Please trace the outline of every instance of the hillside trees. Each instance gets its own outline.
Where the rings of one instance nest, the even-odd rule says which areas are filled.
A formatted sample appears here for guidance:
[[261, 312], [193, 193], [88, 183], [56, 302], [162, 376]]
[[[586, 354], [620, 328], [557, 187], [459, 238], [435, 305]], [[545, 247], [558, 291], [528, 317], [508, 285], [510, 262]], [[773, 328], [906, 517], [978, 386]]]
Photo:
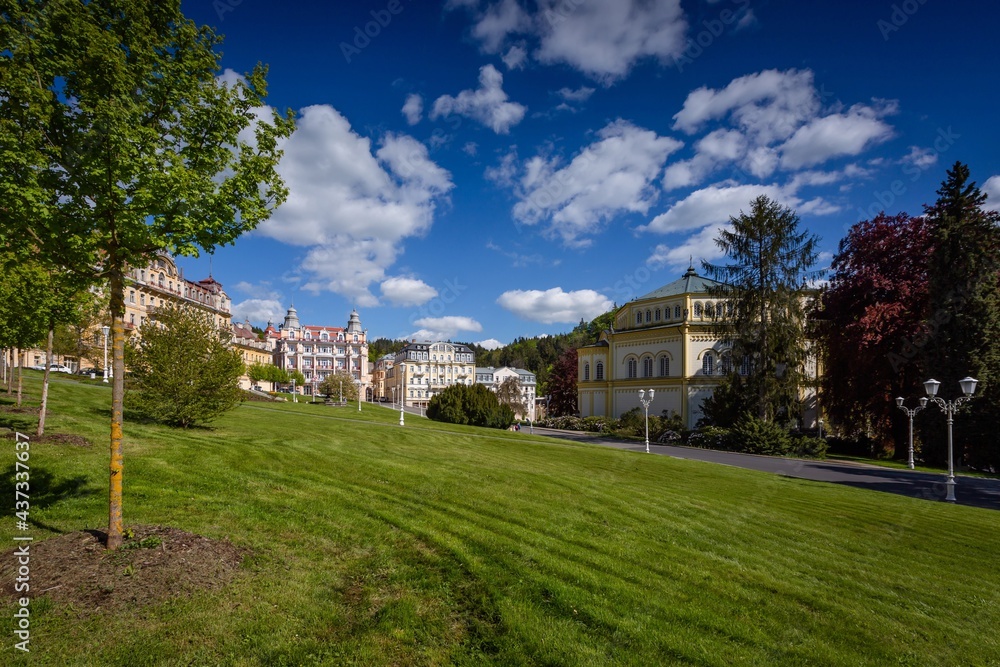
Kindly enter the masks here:
[[55, 0], [44, 2], [7, 2], [0, 25], [0, 157], [0, 243], [33, 247], [86, 284], [102, 284], [110, 294], [113, 370], [108, 549], [121, 546], [122, 433], [124, 357], [124, 279], [129, 267], [145, 265], [161, 252], [192, 256], [230, 243], [262, 222], [287, 194], [275, 167], [280, 157], [279, 140], [293, 131], [292, 116], [266, 112], [266, 68], [259, 66], [239, 81], [219, 79], [219, 38], [207, 27], [196, 25], [181, 14], [179, 0], [152, 3], [135, 0]]
[[[866, 432], [884, 447], [893, 439], [897, 446], [905, 442], [904, 422], [894, 402], [896, 396], [910, 397], [925, 378], [914, 357], [916, 350], [911, 342], [920, 335], [928, 302], [927, 259], [931, 251], [930, 223], [924, 218], [911, 218], [905, 212], [890, 217], [883, 212], [875, 218], [854, 224], [841, 242], [832, 264], [833, 276], [822, 297], [822, 310], [818, 329], [825, 370], [822, 382], [823, 410], [833, 422], [844, 426], [847, 431]], [[896, 458], [906, 457], [906, 447], [896, 446]]]
[[807, 352], [804, 327], [806, 316], [802, 286], [811, 273], [817, 257], [817, 237], [799, 229], [799, 218], [793, 211], [762, 195], [751, 202], [750, 211], [731, 218], [732, 231], [723, 230], [715, 243], [729, 259], [729, 263], [720, 265], [702, 262], [707, 274], [722, 284], [710, 290], [711, 296], [727, 301], [727, 316], [720, 321], [716, 331], [720, 338], [731, 346], [732, 360], [749, 359], [749, 373], [744, 377], [735, 372], [740, 362], [732, 364], [727, 382], [737, 385], [737, 391], [748, 400], [753, 413], [760, 419], [771, 421], [791, 419], [796, 404]]

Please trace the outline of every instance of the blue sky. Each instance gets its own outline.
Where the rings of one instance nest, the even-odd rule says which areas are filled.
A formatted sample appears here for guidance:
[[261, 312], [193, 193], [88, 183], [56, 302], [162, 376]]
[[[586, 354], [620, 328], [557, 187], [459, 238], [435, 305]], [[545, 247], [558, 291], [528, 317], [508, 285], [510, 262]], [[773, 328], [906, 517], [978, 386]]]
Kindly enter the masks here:
[[[234, 319], [278, 323], [293, 302], [303, 323], [344, 326], [354, 306], [372, 337], [437, 338], [490, 343], [561, 331], [680, 277], [689, 260], [719, 260], [713, 241], [718, 229], [762, 192], [797, 210], [804, 226], [821, 238], [821, 263], [827, 265], [849, 226], [880, 211], [920, 213], [956, 159], [969, 164], [974, 179], [1000, 204], [1000, 166], [995, 35], [1000, 9], [991, 3], [931, 0], [896, 2], [770, 2], [758, 0], [388, 0], [278, 3], [261, 0], [184, 1], [185, 15], [222, 33], [225, 77], [248, 71], [259, 61], [269, 64], [269, 104], [295, 110], [298, 125], [279, 168], [292, 195], [265, 225], [214, 255], [210, 269], [234, 299]], [[209, 258], [180, 260], [189, 279], [209, 274]]]

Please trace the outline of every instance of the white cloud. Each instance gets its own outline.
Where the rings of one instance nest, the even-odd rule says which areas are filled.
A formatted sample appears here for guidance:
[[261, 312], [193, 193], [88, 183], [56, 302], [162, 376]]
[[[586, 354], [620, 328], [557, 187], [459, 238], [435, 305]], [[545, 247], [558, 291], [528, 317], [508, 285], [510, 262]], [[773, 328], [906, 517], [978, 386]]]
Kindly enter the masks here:
[[260, 299], [252, 298], [238, 303], [234, 303], [232, 307], [232, 319], [235, 323], [247, 320], [255, 324], [263, 324], [269, 321], [274, 322], [281, 322], [287, 309], [276, 299]]
[[418, 94], [409, 94], [401, 110], [409, 125], [415, 125], [421, 122], [423, 110], [423, 98]]
[[527, 52], [523, 46], [515, 45], [510, 47], [501, 59], [509, 70], [523, 69], [527, 60]]
[[697, 233], [690, 236], [678, 245], [658, 244], [647, 261], [649, 265], [656, 268], [667, 267], [677, 270], [687, 268], [690, 262], [694, 262], [695, 268], [700, 270], [700, 261], [707, 261], [712, 262], [724, 256], [714, 241], [723, 229], [731, 231], [732, 227], [728, 222], [722, 225], [709, 225]]
[[460, 331], [482, 332], [482, 325], [477, 321], [469, 317], [461, 316], [445, 316], [443, 317], [426, 317], [415, 320], [412, 324], [422, 328], [410, 334], [409, 338], [417, 340], [428, 340], [432, 341], [453, 339]]
[[283, 144], [284, 154], [278, 170], [289, 189], [289, 197], [257, 231], [285, 243], [309, 248], [299, 269], [307, 277], [301, 288], [317, 293], [326, 290], [347, 296], [360, 306], [373, 306], [378, 302], [367, 286], [385, 279], [385, 269], [394, 263], [406, 238], [423, 236], [431, 227], [437, 206], [448, 201], [447, 196], [453, 185], [450, 174], [429, 159], [426, 146], [406, 135], [386, 134], [373, 153], [372, 141], [355, 133], [346, 118], [328, 104], [302, 108], [294, 134]]
[[480, 69], [480, 88], [476, 90], [464, 90], [455, 97], [444, 95], [436, 100], [430, 115], [432, 119], [453, 113], [473, 119], [491, 128], [498, 134], [507, 134], [511, 128], [521, 122], [526, 112], [526, 107], [520, 104], [508, 101], [508, 95], [502, 90], [503, 76], [493, 65], [487, 64]]
[[557, 91], [557, 94], [565, 100], [569, 102], [583, 102], [588, 100], [595, 91], [595, 89], [590, 87], [582, 86], [575, 90], [565, 87], [564, 87]]
[[470, 156], [475, 156], [478, 151], [478, 144], [475, 142], [467, 142], [463, 145], [462, 150], [463, 152]]
[[560, 287], [547, 290], [516, 290], [504, 292], [496, 301], [499, 305], [522, 319], [548, 324], [559, 323], [576, 323], [583, 319], [589, 321], [612, 308], [613, 302], [602, 294], [592, 290], [582, 290], [566, 292]]
[[516, 0], [502, 0], [489, 6], [485, 13], [473, 28], [473, 34], [482, 44], [483, 49], [489, 53], [497, 53], [508, 34], [523, 32], [530, 29], [531, 19], [520, 6]]
[[495, 350], [505, 346], [501, 341], [492, 338], [476, 342], [476, 344], [487, 350]]
[[479, 4], [471, 0], [449, 0], [448, 8], [462, 6], [472, 10], [475, 20], [472, 33], [486, 53], [499, 53], [512, 35], [524, 36], [503, 57], [510, 70], [522, 66], [527, 53], [525, 38], [536, 44], [533, 57], [545, 64], [566, 64], [607, 86], [624, 77], [639, 60], [653, 57], [665, 64], [684, 50], [687, 24], [679, 0], [622, 0], [599, 2], [580, 0], [537, 0], [532, 12], [526, 11], [517, 0], [499, 0], [487, 4], [485, 10], [479, 10]]
[[857, 155], [891, 138], [894, 130], [883, 118], [897, 112], [897, 102], [877, 99], [870, 104], [856, 104], [845, 111], [839, 102], [824, 107], [824, 98], [830, 94], [817, 90], [811, 70], [767, 70], [737, 78], [721, 89], [699, 88], [688, 95], [680, 111], [674, 115], [674, 129], [690, 134], [702, 131], [712, 122], [732, 126], [714, 130], [695, 145], [697, 152], [691, 159], [671, 166], [665, 174], [664, 184], [666, 188], [697, 186], [723, 165], [732, 164], [758, 179], [768, 178], [780, 167], [786, 170], [795, 170], [819, 164], [838, 157]]
[[871, 146], [885, 142], [893, 136], [893, 129], [880, 118], [882, 111], [866, 105], [854, 105], [847, 113], [833, 114], [813, 120], [800, 128], [780, 147], [782, 167], [796, 169], [821, 163], [833, 157], [859, 154]]
[[785, 71], [767, 70], [734, 79], [725, 88], [718, 90], [703, 87], [689, 93], [681, 110], [674, 115], [674, 128], [692, 134], [709, 121], [722, 119], [731, 114], [734, 123], [746, 133], [759, 138], [758, 143], [766, 144], [788, 138], [802, 123], [816, 115], [820, 109], [820, 100], [813, 82], [813, 73], [809, 70], [792, 70]]
[[583, 0], [539, 0], [534, 26], [540, 41], [534, 57], [544, 64], [567, 64], [607, 86], [625, 77], [635, 63], [644, 58], [655, 58], [664, 64], [684, 50], [687, 25], [679, 0], [617, 0], [613, 2], [587, 2]]
[[663, 234], [703, 228], [707, 225], [718, 225], [727, 223], [731, 217], [739, 215], [741, 211], [748, 210], [751, 201], [760, 195], [764, 195], [777, 202], [801, 213], [824, 215], [840, 210], [819, 197], [804, 203], [790, 188], [776, 185], [743, 185], [719, 184], [696, 190], [672, 206], [664, 213], [657, 216], [647, 225], [640, 227], [638, 231], [646, 231]]
[[901, 164], [914, 166], [921, 170], [924, 170], [934, 165], [937, 161], [939, 156], [938, 152], [930, 148], [924, 148], [916, 146], [910, 146], [910, 152], [899, 160]]
[[423, 281], [418, 279], [399, 276], [390, 278], [382, 282], [380, 286], [382, 294], [393, 306], [417, 306], [425, 303], [438, 295], [438, 291]]
[[982, 186], [981, 191], [986, 194], [988, 198], [985, 207], [986, 209], [1000, 212], [1000, 175], [995, 175], [988, 179]]
[[[558, 157], [537, 156], [526, 161], [519, 169], [521, 176], [515, 187], [515, 194], [520, 201], [514, 206], [513, 214], [520, 223], [531, 225], [548, 222], [548, 233], [561, 237], [566, 244], [573, 246], [587, 245], [589, 240], [580, 238], [596, 231], [605, 222], [617, 214], [624, 212], [646, 213], [659, 194], [653, 183], [657, 179], [668, 156], [682, 146], [681, 142], [621, 120], [609, 124], [598, 132], [598, 140], [583, 149], [565, 166]], [[511, 165], [502, 163], [493, 176], [496, 181], [507, 175]]]

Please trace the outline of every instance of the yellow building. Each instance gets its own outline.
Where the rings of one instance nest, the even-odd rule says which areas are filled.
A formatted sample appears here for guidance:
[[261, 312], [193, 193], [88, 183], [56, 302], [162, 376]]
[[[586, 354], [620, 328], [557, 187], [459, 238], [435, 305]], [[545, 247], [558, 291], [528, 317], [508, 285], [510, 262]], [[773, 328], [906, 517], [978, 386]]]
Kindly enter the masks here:
[[386, 370], [385, 385], [391, 399], [399, 400], [401, 396], [407, 406], [416, 407], [426, 407], [432, 397], [453, 384], [463, 384], [470, 385], [474, 384], [475, 366], [474, 352], [465, 345], [443, 342], [412, 342], [395, 355], [392, 366]]
[[[232, 327], [233, 337], [233, 347], [239, 351], [247, 368], [255, 364], [266, 365], [273, 365], [273, 352], [274, 348], [273, 341], [266, 339], [262, 341], [252, 329], [248, 320], [243, 323], [233, 323]], [[240, 379], [240, 386], [244, 389], [251, 389], [254, 384], [245, 373]], [[270, 381], [261, 381], [262, 389], [271, 391], [275, 389]]]
[[[711, 297], [709, 289], [720, 284], [697, 274], [692, 267], [681, 278], [632, 301], [617, 310], [612, 330], [603, 332], [598, 343], [578, 348], [578, 408], [581, 416], [602, 416], [617, 417], [634, 408], [642, 408], [639, 391], [653, 389], [656, 397], [649, 407], [650, 414], [678, 414], [688, 428], [693, 428], [702, 415], [701, 402], [710, 396], [732, 366], [728, 347], [713, 331], [714, 320], [727, 306], [725, 302]], [[800, 389], [802, 426], [813, 428], [816, 424], [816, 390], [818, 371], [815, 360], [811, 358], [804, 371], [810, 383]], [[736, 366], [736, 371], [746, 373], [748, 368]]]
[[131, 269], [126, 277], [124, 292], [125, 309], [124, 322], [127, 333], [137, 330], [156, 308], [170, 303], [194, 308], [211, 317], [218, 328], [229, 331], [231, 327], [231, 302], [221, 285], [211, 275], [206, 279], [196, 282], [185, 279], [173, 259], [165, 255], [160, 255], [148, 267]]

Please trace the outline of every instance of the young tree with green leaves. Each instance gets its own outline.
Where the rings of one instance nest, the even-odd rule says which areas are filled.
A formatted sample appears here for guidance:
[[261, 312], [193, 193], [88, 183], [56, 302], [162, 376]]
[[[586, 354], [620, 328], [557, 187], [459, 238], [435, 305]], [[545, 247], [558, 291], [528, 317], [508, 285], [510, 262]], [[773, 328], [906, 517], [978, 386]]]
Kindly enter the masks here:
[[[749, 212], [731, 218], [732, 230], [722, 230], [715, 243], [728, 259], [728, 263], [719, 265], [703, 262], [706, 273], [720, 284], [709, 291], [712, 297], [725, 300], [727, 308], [716, 329], [717, 335], [731, 347], [731, 371], [726, 380], [740, 394], [745, 395], [758, 419], [770, 421], [792, 419], [807, 353], [806, 338], [806, 299], [802, 287], [806, 280], [814, 275], [812, 268], [817, 258], [817, 237], [799, 229], [799, 218], [793, 211], [762, 195], [752, 201]], [[749, 360], [749, 373], [742, 377], [737, 371], [744, 357]]]
[[158, 308], [139, 330], [139, 336], [132, 336], [126, 343], [125, 360], [130, 372], [127, 395], [127, 407], [152, 419], [183, 428], [204, 424], [239, 405], [245, 395], [238, 382], [245, 369], [240, 352], [230, 346], [231, 333], [216, 326], [212, 318], [193, 308], [171, 305]]
[[287, 194], [276, 168], [280, 156], [279, 141], [293, 130], [292, 114], [265, 113], [266, 67], [259, 66], [237, 82], [220, 78], [220, 39], [210, 28], [194, 24], [181, 13], [179, 0], [148, 2], [137, 0], [51, 0], [44, 2], [13, 0], [0, 17], [0, 149], [0, 244], [32, 246], [48, 259], [76, 275], [84, 283], [105, 285], [110, 297], [113, 370], [108, 548], [114, 550], [122, 543], [122, 411], [124, 391], [124, 278], [130, 267], [147, 265], [158, 252], [192, 256], [230, 243], [266, 219]]
[[339, 370], [330, 374], [318, 384], [317, 389], [318, 393], [330, 399], [336, 398], [337, 400], [350, 401], [358, 400], [358, 388], [357, 383], [353, 377], [347, 372], [343, 370]]

